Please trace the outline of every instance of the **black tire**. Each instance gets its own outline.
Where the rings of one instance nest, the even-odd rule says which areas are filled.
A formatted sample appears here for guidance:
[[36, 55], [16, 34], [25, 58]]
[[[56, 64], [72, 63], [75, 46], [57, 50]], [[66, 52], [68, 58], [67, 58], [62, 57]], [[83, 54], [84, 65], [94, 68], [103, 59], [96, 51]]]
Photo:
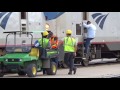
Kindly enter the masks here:
[[51, 62], [51, 67], [50, 68], [46, 70], [48, 76], [49, 75], [56, 75], [57, 69], [57, 64], [55, 62]]
[[25, 76], [27, 74], [23, 71], [19, 71], [18, 74], [20, 76]]
[[120, 58], [118, 58], [117, 57], [116, 62], [120, 62]]
[[81, 62], [82, 66], [88, 66], [89, 64], [89, 60], [82, 60]]
[[0, 72], [0, 77], [3, 77], [4, 75], [4, 73], [2, 72]]
[[29, 64], [26, 69], [27, 76], [30, 77], [36, 77], [37, 73], [37, 69], [35, 64]]

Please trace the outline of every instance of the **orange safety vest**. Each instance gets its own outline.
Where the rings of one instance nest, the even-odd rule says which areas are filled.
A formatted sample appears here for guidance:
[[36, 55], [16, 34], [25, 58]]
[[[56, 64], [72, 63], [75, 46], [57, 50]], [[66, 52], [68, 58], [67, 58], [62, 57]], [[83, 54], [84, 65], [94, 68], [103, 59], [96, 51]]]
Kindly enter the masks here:
[[58, 40], [54, 40], [55, 37], [57, 38], [57, 36], [53, 36], [50, 38], [51, 47], [54, 49], [58, 48], [59, 41]]

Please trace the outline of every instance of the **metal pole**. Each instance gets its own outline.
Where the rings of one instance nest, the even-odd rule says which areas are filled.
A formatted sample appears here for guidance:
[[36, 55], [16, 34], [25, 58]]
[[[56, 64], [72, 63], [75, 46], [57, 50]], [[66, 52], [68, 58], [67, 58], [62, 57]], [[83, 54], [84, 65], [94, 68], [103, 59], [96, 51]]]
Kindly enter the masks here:
[[16, 31], [14, 34], [14, 44], [16, 47]]
[[41, 33], [42, 35], [42, 49], [43, 47], [43, 33]]
[[6, 42], [5, 47], [7, 47], [7, 43], [8, 37], [10, 34], [10, 32], [6, 37]]
[[29, 35], [31, 35], [31, 46], [32, 48], [33, 36], [30, 32]]
[[82, 37], [82, 55], [84, 58], [84, 35], [85, 37], [84, 28], [82, 24], [81, 24]]
[[[84, 45], [85, 41], [84, 43], [85, 35], [85, 31], [83, 25], [81, 24], [82, 36], [82, 43], [83, 41], [82, 46], [82, 53], [84, 58], [84, 52], [85, 46]], [[83, 12], [83, 19], [82, 24], [84, 20], [87, 20], [87, 12]]]

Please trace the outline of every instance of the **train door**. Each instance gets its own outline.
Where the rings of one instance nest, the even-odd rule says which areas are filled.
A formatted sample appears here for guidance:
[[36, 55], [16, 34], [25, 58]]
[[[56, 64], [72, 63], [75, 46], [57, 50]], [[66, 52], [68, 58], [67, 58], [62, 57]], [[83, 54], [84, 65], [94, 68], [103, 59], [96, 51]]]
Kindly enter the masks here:
[[[28, 27], [30, 31], [40, 31], [44, 29], [42, 26], [43, 24], [43, 19], [45, 19], [45, 18], [42, 14], [42, 12], [28, 12], [28, 20], [29, 26]], [[44, 26], [45, 28], [45, 25]]]
[[79, 22], [73, 22], [72, 25], [72, 29], [74, 30], [73, 35], [77, 42], [78, 48], [79, 51], [80, 49], [80, 56], [83, 57], [84, 53], [84, 34], [85, 36], [83, 28], [81, 24], [82, 20]]
[[41, 31], [44, 31], [45, 29], [45, 15], [44, 17], [43, 12], [28, 12], [28, 27], [29, 31], [35, 32], [33, 34], [33, 36], [36, 38], [40, 38], [41, 36]]
[[[88, 58], [90, 56], [86, 56], [84, 53], [85, 47], [84, 43], [85, 45], [86, 34], [87, 36], [87, 31], [83, 26], [83, 25], [79, 23], [74, 23], [74, 26], [73, 26], [75, 30], [74, 35], [77, 37], [75, 37], [77, 41], [78, 45], [77, 43], [77, 56], [75, 57], [74, 64], [78, 65], [76, 64], [82, 64], [84, 66], [88, 66], [89, 63]], [[80, 22], [82, 23], [84, 21]]]

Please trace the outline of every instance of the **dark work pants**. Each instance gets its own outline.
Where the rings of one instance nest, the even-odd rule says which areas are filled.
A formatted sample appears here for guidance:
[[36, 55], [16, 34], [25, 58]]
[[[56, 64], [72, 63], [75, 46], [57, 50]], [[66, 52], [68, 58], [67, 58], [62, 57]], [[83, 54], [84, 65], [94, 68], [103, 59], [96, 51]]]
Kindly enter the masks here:
[[85, 48], [84, 53], [86, 53], [87, 55], [88, 52], [91, 40], [95, 38], [87, 38], [85, 41]]
[[70, 53], [65, 53], [64, 56], [64, 61], [65, 63], [69, 68], [71, 72], [75, 67], [74, 66], [74, 57], [75, 57], [73, 52], [68, 52]]
[[41, 47], [39, 47], [40, 53], [40, 57], [42, 58], [46, 58], [47, 57], [47, 53], [45, 49]]
[[[40, 54], [39, 58], [42, 59], [47, 57], [47, 53], [45, 49], [41, 47], [39, 47]], [[43, 74], [46, 74], [46, 69], [44, 67], [43, 71]]]

